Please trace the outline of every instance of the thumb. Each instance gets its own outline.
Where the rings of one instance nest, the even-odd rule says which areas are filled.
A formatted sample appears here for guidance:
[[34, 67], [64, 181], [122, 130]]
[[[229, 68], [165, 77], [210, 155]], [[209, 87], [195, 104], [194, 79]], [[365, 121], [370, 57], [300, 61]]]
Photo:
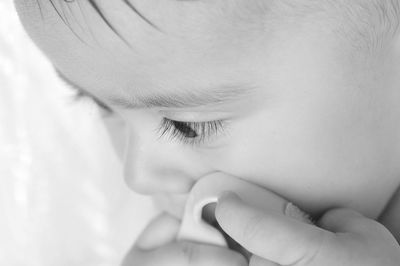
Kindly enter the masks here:
[[142, 250], [149, 250], [157, 248], [171, 242], [175, 240], [180, 226], [180, 221], [176, 218], [166, 213], [162, 213], [153, 219], [147, 226], [139, 236], [134, 246]]

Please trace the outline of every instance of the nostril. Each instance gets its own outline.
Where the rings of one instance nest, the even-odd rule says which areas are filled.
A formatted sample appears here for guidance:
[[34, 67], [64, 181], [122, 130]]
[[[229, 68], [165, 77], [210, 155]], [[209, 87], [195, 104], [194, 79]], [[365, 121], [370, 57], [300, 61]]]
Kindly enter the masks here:
[[229, 248], [238, 252], [242, 254], [247, 260], [248, 263], [252, 254], [233, 239], [222, 229], [217, 220], [215, 214], [217, 203], [213, 202], [205, 205], [202, 209], [201, 217], [203, 221], [217, 229], [224, 237], [226, 241]]

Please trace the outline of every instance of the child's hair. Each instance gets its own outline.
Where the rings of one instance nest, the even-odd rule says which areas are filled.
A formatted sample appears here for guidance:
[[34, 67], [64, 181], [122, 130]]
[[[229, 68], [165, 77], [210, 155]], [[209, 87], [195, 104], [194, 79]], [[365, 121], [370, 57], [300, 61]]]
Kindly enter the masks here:
[[[398, 33], [400, 20], [400, 7], [399, 0], [252, 0], [258, 9], [263, 9], [266, 15], [271, 14], [289, 19], [293, 18], [300, 19], [304, 21], [311, 21], [310, 18], [313, 19], [312, 23], [321, 23], [321, 27], [335, 21], [334, 31], [337, 33], [339, 38], [343, 38], [349, 40], [356, 50], [373, 51], [382, 47], [388, 39], [393, 38]], [[106, 11], [102, 9], [97, 0], [87, 0], [90, 5], [108, 26], [112, 30], [123, 39], [116, 28], [107, 18]], [[77, 0], [49, 0], [64, 22], [68, 23], [63, 5], [57, 5], [55, 1], [59, 1], [69, 4]], [[157, 25], [154, 24], [127, 0], [122, 0], [126, 5], [148, 24], [157, 29]], [[191, 2], [195, 0], [175, 0]], [[199, 1], [208, 1], [206, 0], [196, 0]], [[240, 1], [238, 0], [228, 0], [231, 1]], [[339, 18], [341, 22], [337, 23]], [[253, 3], [249, 2], [248, 6]]]
[[312, 17], [318, 16], [331, 21], [341, 19], [342, 23], [335, 23], [336, 27], [335, 29], [338, 36], [348, 39], [356, 49], [372, 51], [383, 46], [386, 40], [390, 39], [397, 35], [399, 30], [400, 16], [400, 0], [286, 0], [282, 2], [292, 14], [302, 17], [309, 15]]

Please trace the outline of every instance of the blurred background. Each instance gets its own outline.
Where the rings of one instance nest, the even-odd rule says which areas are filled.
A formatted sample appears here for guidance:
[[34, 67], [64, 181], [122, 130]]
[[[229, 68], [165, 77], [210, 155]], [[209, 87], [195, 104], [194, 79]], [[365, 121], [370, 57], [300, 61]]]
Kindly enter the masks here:
[[154, 207], [149, 199], [131, 192], [123, 182], [121, 166], [113, 151], [95, 105], [88, 101], [77, 103], [72, 102], [73, 92], [58, 80], [50, 64], [33, 44], [23, 30], [13, 6], [12, 0], [0, 0], [0, 265], [15, 266], [24, 265], [37, 266], [89, 266], [118, 265], [140, 231], [155, 213]]

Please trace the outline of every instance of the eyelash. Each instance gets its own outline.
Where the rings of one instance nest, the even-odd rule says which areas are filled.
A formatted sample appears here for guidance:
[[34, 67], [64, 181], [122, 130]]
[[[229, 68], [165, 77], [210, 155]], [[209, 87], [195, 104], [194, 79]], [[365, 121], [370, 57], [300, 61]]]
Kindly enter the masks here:
[[160, 138], [168, 135], [170, 140], [177, 140], [185, 144], [188, 144], [194, 146], [203, 144], [208, 141], [213, 137], [218, 136], [224, 129], [224, 122], [221, 120], [210, 121], [204, 122], [188, 122], [176, 121], [164, 118], [158, 130], [160, 134]]
[[[177, 140], [182, 143], [188, 145], [194, 146], [203, 144], [208, 141], [213, 137], [217, 136], [224, 131], [225, 126], [223, 120], [219, 120], [202, 122], [190, 122], [176, 121], [164, 117], [157, 131], [159, 135], [159, 138], [167, 137], [171, 140]], [[74, 102], [80, 102], [88, 99], [93, 101], [100, 109], [104, 111], [103, 116], [107, 117], [114, 114], [113, 110], [101, 102], [94, 98], [80, 91], [76, 91], [72, 97]]]

